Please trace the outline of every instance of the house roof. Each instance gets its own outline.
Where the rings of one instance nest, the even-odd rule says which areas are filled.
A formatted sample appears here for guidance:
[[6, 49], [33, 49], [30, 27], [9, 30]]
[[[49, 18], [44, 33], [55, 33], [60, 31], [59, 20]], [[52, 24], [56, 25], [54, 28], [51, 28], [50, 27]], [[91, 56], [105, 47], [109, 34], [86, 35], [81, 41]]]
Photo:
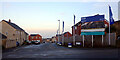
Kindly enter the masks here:
[[69, 33], [71, 32], [66, 32], [63, 34]]
[[63, 36], [60, 34], [56, 34], [56, 36]]
[[1, 20], [7, 23], [13, 27], [14, 28], [18, 30], [24, 31], [27, 35], [29, 34], [26, 32], [24, 30], [14, 23], [6, 21], [7, 20]]
[[29, 33], [25, 32], [26, 35], [29, 35], [27, 34]]
[[115, 20], [115, 24], [117, 22], [120, 22], [120, 20], [116, 21]]
[[5, 35], [0, 33], [0, 38], [5, 39], [8, 37], [6, 36]]
[[32, 34], [29, 36], [35, 36], [40, 34]]
[[20, 30], [24, 31], [24, 30], [14, 23], [3, 20], [1, 21], [4, 21], [10, 25], [14, 28], [18, 30]]
[[[81, 24], [81, 21], [79, 21], [79, 22], [74, 25], [75, 26], [79, 26], [77, 25]], [[72, 25], [72, 27], [73, 27], [73, 26]]]

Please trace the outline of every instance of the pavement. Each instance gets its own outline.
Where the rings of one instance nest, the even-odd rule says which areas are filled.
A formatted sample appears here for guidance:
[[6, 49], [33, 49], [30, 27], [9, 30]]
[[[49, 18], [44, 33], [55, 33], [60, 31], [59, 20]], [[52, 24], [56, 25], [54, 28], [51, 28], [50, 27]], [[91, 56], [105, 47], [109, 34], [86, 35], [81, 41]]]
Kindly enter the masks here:
[[6, 50], [5, 49], [2, 53], [2, 59], [5, 60], [9, 59], [13, 60], [15, 57], [15, 60], [17, 59], [18, 60], [18, 59], [23, 60], [24, 58], [30, 60], [30, 59], [33, 60], [37, 59], [38, 60], [48, 58], [46, 59], [50, 58], [54, 58], [56, 60], [55, 58], [60, 59], [60, 60], [64, 58], [66, 58], [68, 60], [73, 59], [71, 60], [75, 59], [79, 59], [77, 60], [82, 59], [80, 60], [89, 59], [94, 59], [92, 58], [97, 59], [95, 58], [100, 59], [104, 60], [103, 59], [107, 60], [107, 59], [111, 60], [111, 59], [115, 60], [118, 59], [119, 56], [120, 58], [119, 53], [119, 49], [117, 48], [70, 48], [62, 46], [59, 46], [54, 43], [41, 43], [43, 44], [33, 45], [35, 44], [23, 46], [19, 47]]

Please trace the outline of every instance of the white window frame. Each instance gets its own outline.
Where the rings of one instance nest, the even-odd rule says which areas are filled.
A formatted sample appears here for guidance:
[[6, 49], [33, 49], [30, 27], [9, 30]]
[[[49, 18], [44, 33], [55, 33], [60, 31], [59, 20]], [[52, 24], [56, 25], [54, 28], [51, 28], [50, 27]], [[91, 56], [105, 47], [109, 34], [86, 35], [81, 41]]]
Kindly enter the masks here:
[[31, 38], [34, 39], [34, 37]]
[[75, 31], [77, 28], [77, 26], [75, 26]]

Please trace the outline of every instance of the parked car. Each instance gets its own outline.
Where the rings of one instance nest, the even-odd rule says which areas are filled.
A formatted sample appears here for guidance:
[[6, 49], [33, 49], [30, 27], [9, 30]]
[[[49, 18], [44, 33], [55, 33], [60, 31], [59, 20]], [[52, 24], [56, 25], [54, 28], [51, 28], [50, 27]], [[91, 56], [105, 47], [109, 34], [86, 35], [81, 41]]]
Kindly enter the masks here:
[[27, 40], [25, 40], [23, 44], [26, 45], [30, 45], [31, 43], [31, 41]]
[[31, 43], [31, 41], [27, 41], [27, 44], [30, 45]]
[[16, 45], [19, 46], [19, 42], [17, 40]]
[[81, 42], [76, 42], [76, 45], [81, 45]]
[[42, 43], [47, 43], [45, 41]]
[[68, 47], [72, 47], [72, 43], [68, 43]]
[[56, 44], [61, 45], [62, 45], [62, 42], [59, 42]]
[[117, 40], [120, 40], [120, 35], [118, 35], [117, 38]]
[[40, 41], [37, 40], [33, 42], [36, 44], [40, 44]]

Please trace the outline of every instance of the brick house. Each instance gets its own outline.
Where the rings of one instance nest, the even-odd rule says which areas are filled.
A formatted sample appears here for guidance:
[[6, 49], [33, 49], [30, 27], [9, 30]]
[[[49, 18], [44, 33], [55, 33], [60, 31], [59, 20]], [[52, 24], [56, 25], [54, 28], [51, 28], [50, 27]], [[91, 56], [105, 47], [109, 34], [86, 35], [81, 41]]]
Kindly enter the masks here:
[[116, 29], [116, 35], [117, 37], [120, 36], [120, 27], [119, 29], [120, 25], [120, 20], [116, 21], [115, 21], [113, 25]]
[[72, 34], [69, 32], [65, 32], [64, 35], [64, 37], [72, 37]]
[[37, 41], [35, 40], [40, 41], [41, 44], [42, 42], [42, 36], [38, 34], [32, 34], [30, 35], [29, 36], [29, 41]]
[[[64, 34], [64, 38], [68, 38], [72, 37], [72, 34], [69, 32], [65, 32]], [[62, 35], [60, 33], [59, 38], [60, 36], [60, 41], [58, 42], [62, 42]], [[56, 37], [56, 41], [58, 41], [58, 35], [56, 35], [55, 39]]]
[[[6, 41], [6, 45], [5, 48], [17, 47], [16, 46], [16, 42], [19, 42], [19, 45], [22, 45], [25, 40], [27, 40], [27, 37], [28, 35], [24, 30], [14, 23], [13, 24], [9, 18], [9, 21], [3, 20], [0, 22], [0, 25], [2, 25], [2, 28], [0, 28], [2, 34], [6, 36], [7, 37]], [[13, 46], [13, 44], [14, 44], [14, 45]]]
[[[62, 39], [62, 35], [60, 33], [59, 37], [60, 39], [60, 43]], [[55, 37], [57, 42], [58, 42], [58, 36], [57, 33]]]
[[[75, 24], [75, 34], [80, 35], [81, 33], [81, 21], [79, 21], [79, 22]], [[74, 27], [72, 25], [72, 34], [73, 36]]]
[[54, 35], [52, 38], [52, 42], [56, 42], [56, 37]]

